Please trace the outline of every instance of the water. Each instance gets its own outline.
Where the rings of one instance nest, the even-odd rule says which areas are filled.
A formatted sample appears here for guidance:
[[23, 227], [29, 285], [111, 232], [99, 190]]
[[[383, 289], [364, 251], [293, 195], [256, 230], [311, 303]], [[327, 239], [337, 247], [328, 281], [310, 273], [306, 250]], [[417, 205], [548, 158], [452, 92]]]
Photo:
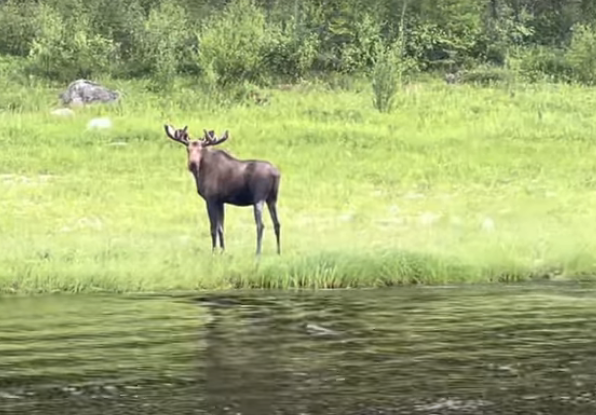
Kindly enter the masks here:
[[587, 287], [546, 285], [541, 286], [470, 288], [420, 288], [287, 294], [271, 292], [207, 294], [193, 297], [141, 296], [49, 296], [0, 299], [0, 413], [53, 415], [172, 414], [312, 415], [389, 414], [592, 414], [596, 411], [596, 290]]

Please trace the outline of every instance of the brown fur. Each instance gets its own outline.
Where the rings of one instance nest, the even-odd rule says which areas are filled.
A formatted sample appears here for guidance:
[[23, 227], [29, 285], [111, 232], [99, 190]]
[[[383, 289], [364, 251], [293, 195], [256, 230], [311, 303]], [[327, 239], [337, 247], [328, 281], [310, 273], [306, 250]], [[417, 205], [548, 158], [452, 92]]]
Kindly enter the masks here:
[[263, 230], [262, 213], [263, 207], [266, 202], [274, 226], [278, 254], [281, 254], [280, 241], [280, 224], [278, 219], [276, 206], [281, 176], [280, 171], [269, 162], [260, 160], [239, 160], [222, 150], [207, 148], [220, 144], [229, 138], [227, 130], [221, 138], [215, 137], [214, 132], [204, 130], [204, 138], [200, 140], [193, 140], [189, 137], [186, 126], [182, 129], [175, 130], [172, 126], [164, 125], [165, 130], [168, 137], [186, 146], [187, 150], [187, 165], [195, 180], [198, 194], [205, 200], [211, 225], [212, 249], [216, 249], [218, 236], [221, 249], [225, 249], [223, 232], [224, 226], [224, 204], [229, 204], [237, 206], [253, 206], [255, 221], [257, 228], [257, 247], [256, 254], [260, 255]]

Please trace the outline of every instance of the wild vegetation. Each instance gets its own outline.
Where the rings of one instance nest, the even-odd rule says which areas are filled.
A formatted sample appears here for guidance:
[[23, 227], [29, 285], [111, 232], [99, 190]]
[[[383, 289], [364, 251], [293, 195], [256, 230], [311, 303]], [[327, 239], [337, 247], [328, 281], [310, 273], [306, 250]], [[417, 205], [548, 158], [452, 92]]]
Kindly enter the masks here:
[[[81, 0], [0, 0], [0, 54], [19, 60], [14, 69], [24, 76], [68, 82], [80, 77], [149, 78], [155, 88], [167, 90], [178, 75], [192, 75], [196, 83], [220, 87], [247, 83], [265, 86], [281, 81], [294, 81], [316, 73], [335, 74], [372, 74], [376, 65], [391, 60], [406, 77], [421, 71], [461, 72], [460, 80], [480, 81], [505, 80], [514, 75], [522, 76], [527, 80], [552, 80], [593, 84], [596, 80], [594, 61], [596, 46], [596, 4], [591, 0], [381, 0], [372, 3], [367, 0], [236, 0], [223, 2], [212, 0], [128, 0], [116, 3], [108, 0], [85, 1]], [[386, 56], [389, 50], [398, 55], [393, 60]]]
[[[595, 123], [593, 94], [596, 8], [591, 1], [506, 0], [378, 1], [373, 7], [360, 1], [235, 1], [137, 0], [121, 3], [52, 0], [44, 2], [0, 0], [0, 125], [0, 290], [5, 292], [72, 291], [151, 291], [223, 288], [367, 287], [407, 283], [487, 282], [592, 275], [596, 270], [596, 239], [591, 231], [594, 221]], [[198, 137], [204, 129], [229, 130], [232, 138], [222, 146], [237, 157], [272, 160], [283, 174], [278, 205], [284, 250], [280, 258], [275, 253], [275, 239], [266, 230], [261, 261], [254, 261], [255, 226], [251, 208], [226, 208], [226, 254], [212, 256], [206, 209], [186, 168], [186, 154], [165, 136], [163, 124], [188, 125], [191, 137]], [[75, 108], [75, 116], [62, 118], [49, 114], [68, 82], [80, 77], [91, 78], [123, 93], [119, 103]], [[108, 116], [114, 125], [108, 129], [88, 128], [89, 119]], [[435, 76], [449, 72], [451, 85]]]

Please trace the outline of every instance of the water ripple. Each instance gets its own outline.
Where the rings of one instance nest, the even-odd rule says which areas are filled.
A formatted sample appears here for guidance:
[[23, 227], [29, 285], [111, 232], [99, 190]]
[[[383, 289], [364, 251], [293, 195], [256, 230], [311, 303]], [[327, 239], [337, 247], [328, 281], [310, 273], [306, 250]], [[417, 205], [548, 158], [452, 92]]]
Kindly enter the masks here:
[[0, 412], [35, 414], [246, 414], [358, 415], [403, 414], [595, 414], [596, 374], [596, 297], [594, 288], [564, 285], [465, 287], [287, 293], [268, 292], [207, 294], [195, 297], [51, 296], [0, 299]]

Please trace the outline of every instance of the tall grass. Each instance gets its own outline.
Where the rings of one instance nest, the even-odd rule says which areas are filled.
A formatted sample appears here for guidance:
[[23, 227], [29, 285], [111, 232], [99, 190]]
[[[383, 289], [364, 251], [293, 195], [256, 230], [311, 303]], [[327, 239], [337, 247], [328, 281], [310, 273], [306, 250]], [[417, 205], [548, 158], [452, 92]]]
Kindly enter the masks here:
[[[153, 291], [227, 288], [368, 287], [410, 283], [431, 284], [517, 280], [540, 277], [582, 277], [596, 271], [596, 165], [595, 94], [588, 88], [546, 85], [481, 88], [430, 83], [405, 85], [396, 95], [394, 112], [380, 113], [372, 105], [370, 87], [333, 91], [314, 84], [283, 91], [272, 88], [268, 105], [225, 106], [177, 82], [172, 94], [149, 94], [140, 82], [110, 82], [106, 84], [123, 92], [123, 104], [76, 109], [76, 116], [63, 119], [50, 114], [58, 90], [41, 87], [32, 90], [6, 84], [0, 106], [0, 126], [0, 291], [9, 292], [93, 291]], [[165, 122], [188, 126], [193, 135], [204, 129], [230, 130], [232, 136], [222, 147], [239, 157], [269, 159], [282, 169], [279, 209], [282, 226], [282, 257], [276, 257], [271, 223], [266, 221], [263, 258], [255, 262], [255, 228], [251, 208], [226, 207], [226, 254], [212, 256], [206, 209], [185, 166], [185, 150], [166, 138], [162, 127]], [[95, 116], [109, 116], [113, 122], [112, 130], [86, 130], [87, 122]]]

